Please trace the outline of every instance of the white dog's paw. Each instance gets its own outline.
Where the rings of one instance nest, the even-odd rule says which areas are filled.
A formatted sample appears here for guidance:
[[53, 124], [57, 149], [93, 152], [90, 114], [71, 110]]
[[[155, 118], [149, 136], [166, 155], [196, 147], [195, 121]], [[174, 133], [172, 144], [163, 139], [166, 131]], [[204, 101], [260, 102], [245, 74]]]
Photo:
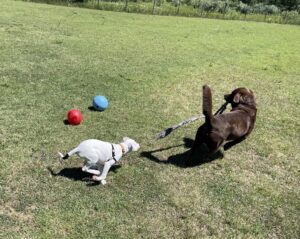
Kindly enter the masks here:
[[64, 156], [61, 152], [58, 152], [58, 153], [60, 157], [61, 158], [65, 157]]
[[93, 175], [92, 178], [92, 179], [96, 181], [100, 181], [104, 180], [104, 178], [100, 176]]
[[101, 182], [102, 185], [106, 185], [107, 182], [106, 181], [103, 177], [94, 175], [93, 174], [92, 179], [95, 181]]

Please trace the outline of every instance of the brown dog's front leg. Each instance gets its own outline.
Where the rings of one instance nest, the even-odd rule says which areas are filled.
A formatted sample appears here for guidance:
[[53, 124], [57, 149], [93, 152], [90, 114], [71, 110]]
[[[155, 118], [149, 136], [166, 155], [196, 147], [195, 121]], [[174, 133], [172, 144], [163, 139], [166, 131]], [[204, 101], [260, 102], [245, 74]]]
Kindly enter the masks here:
[[226, 151], [232, 147], [233, 146], [241, 142], [246, 139], [246, 136], [243, 136], [235, 140], [229, 142], [224, 145], [224, 150]]

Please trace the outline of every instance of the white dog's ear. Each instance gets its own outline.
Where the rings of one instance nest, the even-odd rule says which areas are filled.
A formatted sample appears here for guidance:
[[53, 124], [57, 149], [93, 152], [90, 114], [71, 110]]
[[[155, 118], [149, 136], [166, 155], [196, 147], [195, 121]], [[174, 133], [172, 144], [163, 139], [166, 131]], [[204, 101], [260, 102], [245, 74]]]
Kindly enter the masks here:
[[124, 142], [130, 139], [129, 137], [123, 137], [123, 142]]

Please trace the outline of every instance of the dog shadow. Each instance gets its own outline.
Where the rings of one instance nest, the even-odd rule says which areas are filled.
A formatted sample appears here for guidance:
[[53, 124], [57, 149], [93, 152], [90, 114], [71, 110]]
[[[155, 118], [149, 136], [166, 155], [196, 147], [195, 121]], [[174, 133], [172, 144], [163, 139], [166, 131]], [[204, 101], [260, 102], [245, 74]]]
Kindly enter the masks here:
[[[193, 140], [189, 138], [184, 138], [183, 140], [183, 144], [172, 146], [154, 150], [148, 151], [144, 151], [140, 153], [140, 156], [148, 159], [154, 162], [162, 164], [172, 164], [178, 167], [185, 168], [198, 166], [207, 163], [211, 162], [218, 159], [223, 159], [224, 155], [220, 150], [218, 151], [213, 155], [209, 157], [207, 155], [207, 149], [205, 146], [198, 149], [196, 151], [195, 155], [197, 155], [197, 158], [194, 157], [191, 161], [188, 161], [194, 141], [195, 140]], [[174, 148], [178, 147], [183, 146], [189, 150], [179, 154], [172, 155], [166, 160], [162, 160], [155, 156], [154, 153], [160, 152]]]
[[[79, 181], [86, 182], [86, 186], [96, 186], [100, 184], [100, 182], [92, 180], [92, 174], [86, 173], [88, 172], [83, 172], [81, 167], [64, 168], [58, 172], [54, 172], [54, 171], [52, 168], [48, 167], [47, 169], [53, 177], [64, 177], [74, 181]], [[115, 173], [117, 172], [117, 171], [121, 166], [119, 165], [113, 165], [110, 169], [110, 173], [111, 171]]]
[[66, 119], [63, 120], [64, 125], [70, 125], [69, 121]]
[[96, 110], [93, 106], [89, 106], [88, 109], [88, 110], [96, 112], [97, 111], [99, 110]]

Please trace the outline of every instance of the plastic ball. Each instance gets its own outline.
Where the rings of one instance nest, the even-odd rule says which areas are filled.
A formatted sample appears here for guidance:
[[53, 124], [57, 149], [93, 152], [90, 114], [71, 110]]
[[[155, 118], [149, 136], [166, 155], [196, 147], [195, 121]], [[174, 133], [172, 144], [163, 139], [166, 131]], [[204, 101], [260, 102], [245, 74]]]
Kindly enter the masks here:
[[95, 96], [93, 99], [93, 105], [94, 109], [95, 109], [99, 111], [103, 111], [108, 108], [108, 101], [106, 97], [105, 96], [97, 95], [99, 96]]
[[72, 125], [79, 125], [81, 122], [83, 118], [81, 111], [80, 111], [77, 109], [73, 109], [69, 111], [68, 110], [67, 118], [68, 122]]

